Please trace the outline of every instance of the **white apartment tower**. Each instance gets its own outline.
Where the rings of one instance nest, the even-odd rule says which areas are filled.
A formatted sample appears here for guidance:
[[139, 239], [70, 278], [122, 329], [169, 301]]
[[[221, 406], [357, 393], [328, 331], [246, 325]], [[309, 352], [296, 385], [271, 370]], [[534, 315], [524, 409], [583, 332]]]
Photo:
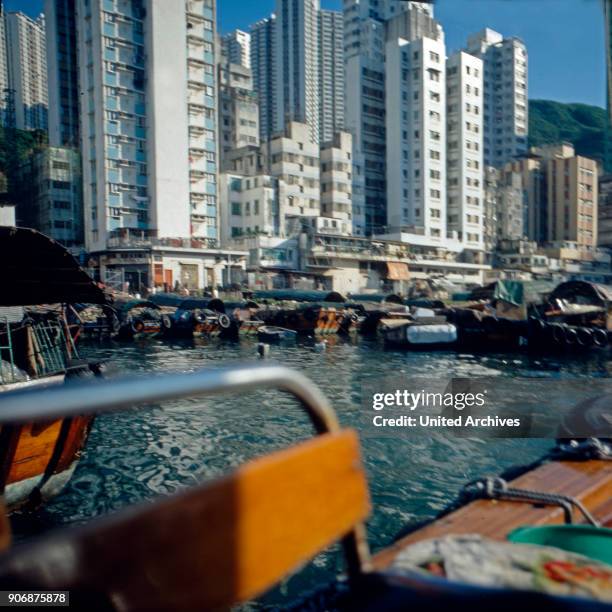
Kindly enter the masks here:
[[484, 175], [483, 154], [483, 62], [478, 58], [463, 52], [458, 52], [448, 58], [446, 68], [447, 102], [446, 114], [447, 126], [447, 215], [448, 231], [461, 242], [467, 250], [483, 250]]
[[48, 109], [46, 49], [45, 40], [45, 20], [42, 14], [35, 20], [20, 12], [11, 12], [6, 15], [6, 33], [8, 76], [10, 93], [9, 104], [14, 110], [14, 126], [19, 129], [28, 130], [46, 130], [48, 123], [47, 117]]
[[467, 52], [482, 59], [484, 64], [484, 164], [499, 167], [511, 160], [526, 153], [528, 145], [528, 56], [525, 44], [519, 38], [505, 38], [500, 34], [488, 28], [468, 37]]
[[250, 29], [251, 39], [251, 65], [254, 89], [258, 96], [259, 112], [260, 140], [269, 141], [274, 131], [276, 116], [276, 85], [277, 81], [276, 66], [276, 18], [274, 14], [269, 17], [261, 20], [252, 25]]
[[291, 122], [303, 123], [309, 126], [311, 143], [319, 143], [320, 86], [319, 53], [319, 0], [276, 0], [276, 111], [274, 131], [281, 131]]
[[215, 0], [182, 0], [170, 3], [165, 0], [77, 0], [78, 54], [81, 114], [86, 248], [92, 252], [114, 247], [117, 241], [196, 237], [215, 245], [218, 238], [217, 211], [217, 91], [215, 69]]
[[225, 61], [243, 66], [246, 68], [251, 68], [251, 34], [237, 29], [221, 37], [221, 55]]
[[321, 144], [330, 141], [336, 133], [344, 128], [344, 85], [343, 16], [340, 11], [320, 10], [319, 15], [319, 59], [320, 81], [320, 102], [319, 137]]
[[419, 16], [410, 23], [406, 23], [401, 35], [404, 40], [413, 40], [419, 37], [423, 30], [430, 31], [433, 26], [433, 6], [425, 2], [398, 2], [394, 0], [345, 0], [343, 9], [344, 25], [345, 97], [345, 129], [354, 136], [354, 178], [360, 183], [354, 187], [363, 192], [353, 208], [355, 234], [381, 233], [385, 228], [387, 223], [386, 169], [385, 164], [386, 145], [385, 130], [385, 44], [387, 23], [407, 11]]
[[3, 5], [0, 1], [0, 125], [5, 126], [10, 125], [11, 121], [11, 113], [9, 112], [11, 105], [11, 99], [9, 87], [8, 65], [6, 31], [6, 23]]
[[437, 39], [425, 37], [410, 42], [401, 38], [388, 40], [386, 47], [386, 104], [387, 162], [386, 167], [387, 189], [387, 224], [391, 232], [402, 232], [416, 236], [417, 242], [444, 245], [447, 237], [446, 186], [445, 174], [446, 170], [446, 52], [443, 34], [440, 28]]

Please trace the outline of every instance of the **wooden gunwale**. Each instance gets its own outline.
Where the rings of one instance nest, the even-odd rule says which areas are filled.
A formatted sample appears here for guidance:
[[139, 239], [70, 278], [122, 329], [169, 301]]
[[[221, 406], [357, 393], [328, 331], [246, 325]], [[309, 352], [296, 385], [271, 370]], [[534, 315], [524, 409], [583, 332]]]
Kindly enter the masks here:
[[[402, 538], [373, 557], [373, 567], [379, 571], [390, 565], [395, 557], [401, 550], [418, 541], [452, 535], [475, 533], [496, 540], [505, 540], [507, 535], [517, 527], [529, 525], [563, 524], [563, 511], [557, 506], [537, 506], [532, 503], [490, 500], [476, 500], [416, 531]], [[572, 496], [581, 502], [605, 526], [612, 525], [612, 461], [589, 460], [585, 461], [557, 461], [544, 464], [512, 481], [513, 487]], [[584, 516], [574, 511], [574, 523], [584, 523]]]

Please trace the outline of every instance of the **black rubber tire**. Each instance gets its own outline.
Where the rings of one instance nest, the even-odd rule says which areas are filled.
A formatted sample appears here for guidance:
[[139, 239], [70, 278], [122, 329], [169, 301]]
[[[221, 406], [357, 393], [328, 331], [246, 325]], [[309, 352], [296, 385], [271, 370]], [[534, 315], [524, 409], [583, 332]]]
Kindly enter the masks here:
[[565, 329], [563, 325], [558, 323], [554, 323], [549, 326], [550, 333], [553, 340], [556, 344], [565, 344]]
[[202, 313], [199, 311], [193, 311], [192, 316], [193, 320], [197, 323], [201, 324], [206, 322], [206, 315]]
[[168, 330], [172, 328], [172, 320], [170, 316], [166, 314], [163, 314], [161, 318], [162, 327]]
[[144, 322], [139, 318], [133, 318], [131, 322], [131, 328], [134, 333], [139, 333], [143, 331], [145, 327]]
[[231, 325], [231, 321], [228, 315], [224, 313], [220, 313], [218, 317], [219, 324], [222, 329], [229, 329]]
[[592, 346], [593, 342], [593, 338], [592, 331], [588, 328], [581, 327], [576, 330], [577, 332], [577, 343], [582, 347], [588, 348]]
[[572, 327], [566, 327], [565, 332], [565, 343], [570, 346], [578, 344], [578, 333], [576, 328]]
[[608, 344], [608, 336], [607, 331], [601, 328], [597, 328], [592, 331], [593, 344], [600, 348], [605, 348]]

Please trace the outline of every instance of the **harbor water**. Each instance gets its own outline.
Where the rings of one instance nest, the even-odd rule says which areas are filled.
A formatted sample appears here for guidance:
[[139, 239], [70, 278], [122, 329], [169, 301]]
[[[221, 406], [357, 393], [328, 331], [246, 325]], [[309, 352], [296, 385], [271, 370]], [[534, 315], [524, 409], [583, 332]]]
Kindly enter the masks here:
[[[268, 390], [247, 395], [182, 400], [97, 418], [82, 460], [65, 491], [41, 510], [15, 520], [17, 535], [21, 540], [62, 525], [82, 523], [95, 516], [109, 513], [132, 503], [168, 494], [221, 474], [249, 459], [307, 438], [312, 432], [307, 419], [293, 400], [280, 392]], [[368, 527], [368, 538], [374, 551], [388, 544], [405, 525], [433, 517], [452, 501], [466, 481], [536, 460], [553, 444], [551, 440], [447, 438], [435, 435], [413, 437], [362, 438], [362, 447], [374, 508]], [[611, 377], [612, 362], [603, 357], [575, 360], [512, 355], [408, 352], [386, 350], [377, 340], [331, 338], [325, 351], [306, 338], [293, 346], [272, 346], [269, 359], [298, 370], [313, 380], [329, 396], [342, 424], [360, 428], [361, 385], [390, 375], [421, 376], [432, 378], [458, 376], [549, 377], [555, 379]], [[82, 344], [81, 357], [107, 361], [110, 374], [185, 372], [259, 359], [255, 340], [236, 342], [218, 340], [154, 341], [139, 343]], [[307, 586], [330, 580], [341, 566], [338, 550], [319, 556], [306, 570], [286, 583], [267, 600], [273, 602], [300, 595]]]

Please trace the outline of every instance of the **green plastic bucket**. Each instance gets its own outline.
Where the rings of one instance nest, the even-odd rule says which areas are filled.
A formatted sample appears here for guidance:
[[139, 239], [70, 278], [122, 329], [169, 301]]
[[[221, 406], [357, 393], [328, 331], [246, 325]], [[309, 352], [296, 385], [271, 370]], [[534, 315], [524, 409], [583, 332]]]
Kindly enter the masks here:
[[612, 529], [595, 527], [590, 525], [553, 525], [555, 526], [525, 527], [520, 527], [511, 532], [507, 537], [510, 542], [541, 545], [555, 547], [582, 555], [612, 565]]

